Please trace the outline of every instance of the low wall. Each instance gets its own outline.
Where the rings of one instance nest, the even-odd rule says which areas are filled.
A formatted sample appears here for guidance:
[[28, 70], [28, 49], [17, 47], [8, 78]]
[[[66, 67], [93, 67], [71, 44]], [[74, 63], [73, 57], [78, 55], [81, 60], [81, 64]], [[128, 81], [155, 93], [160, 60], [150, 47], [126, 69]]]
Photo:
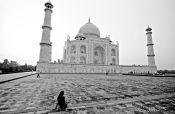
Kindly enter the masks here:
[[72, 64], [56, 63], [44, 63], [38, 62], [37, 65], [37, 71], [44, 73], [107, 73], [105, 72], [114, 73], [131, 73], [129, 72], [138, 73], [153, 73], [153, 74], [157, 72], [157, 68], [156, 67], [142, 66], [135, 66], [119, 65], [96, 65], [90, 64], [86, 65], [78, 64]]
[[147, 65], [143, 66], [129, 66], [125, 65], [124, 67], [124, 65], [120, 65], [120, 66], [122, 70], [121, 72], [124, 73], [132, 73], [130, 72], [138, 74], [137, 73], [141, 74], [140, 73], [146, 74], [150, 74], [148, 73], [153, 74], [157, 73], [157, 67], [155, 66], [145, 66]]

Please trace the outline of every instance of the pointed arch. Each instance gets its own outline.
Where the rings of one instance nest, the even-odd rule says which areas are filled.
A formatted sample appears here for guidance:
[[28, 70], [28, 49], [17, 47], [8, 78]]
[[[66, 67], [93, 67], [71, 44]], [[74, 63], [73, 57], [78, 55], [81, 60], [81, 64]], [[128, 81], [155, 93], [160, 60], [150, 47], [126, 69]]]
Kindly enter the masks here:
[[73, 45], [71, 47], [70, 53], [76, 53], [76, 47], [77, 46]]
[[111, 49], [111, 56], [116, 56], [116, 50], [115, 49]]
[[101, 46], [96, 46], [94, 49], [94, 64], [105, 64], [105, 51], [103, 47]]
[[80, 48], [80, 53], [86, 53], [86, 46], [85, 45], [81, 45]]
[[116, 59], [114, 57], [112, 60], [112, 63], [110, 64], [115, 65], [116, 63]]
[[73, 56], [71, 56], [70, 61], [70, 63], [75, 63], [75, 57]]
[[80, 63], [82, 64], [86, 64], [86, 59], [83, 55], [81, 58], [80, 56]]

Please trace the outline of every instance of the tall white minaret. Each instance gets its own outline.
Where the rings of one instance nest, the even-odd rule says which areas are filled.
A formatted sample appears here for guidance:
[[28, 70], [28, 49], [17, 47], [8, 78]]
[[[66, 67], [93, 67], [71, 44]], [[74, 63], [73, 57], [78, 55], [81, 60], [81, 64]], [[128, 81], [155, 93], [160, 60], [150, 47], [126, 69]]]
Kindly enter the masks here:
[[40, 51], [39, 62], [51, 62], [51, 53], [52, 53], [51, 51], [52, 47], [52, 43], [50, 41], [50, 33], [52, 29], [51, 26], [51, 18], [52, 10], [53, 6], [51, 2], [50, 1], [46, 3], [45, 2], [45, 7], [47, 7], [43, 10], [45, 11], [44, 23], [42, 27], [43, 31], [42, 33], [42, 37], [40, 45]]
[[152, 29], [148, 26], [147, 30], [146, 28], [147, 42], [147, 49], [148, 55], [147, 53], [148, 59], [148, 66], [157, 66], [155, 64], [155, 60], [154, 55], [155, 57], [154, 51], [153, 44], [154, 46], [152, 39], [152, 32], [151, 31]]

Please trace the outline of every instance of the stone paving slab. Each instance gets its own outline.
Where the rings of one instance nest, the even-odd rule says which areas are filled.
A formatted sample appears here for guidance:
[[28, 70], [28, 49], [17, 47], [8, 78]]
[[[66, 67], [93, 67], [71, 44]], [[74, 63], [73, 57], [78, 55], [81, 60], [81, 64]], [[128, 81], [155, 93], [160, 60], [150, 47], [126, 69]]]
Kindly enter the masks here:
[[[95, 75], [75, 74], [41, 74], [41, 78], [36, 78], [36, 75], [32, 76], [6, 83], [0, 85], [0, 113], [5, 114], [15, 113], [16, 114], [20, 113], [33, 114], [60, 114], [64, 113], [67, 114], [109, 114], [143, 114], [141, 113], [150, 114], [154, 114], [159, 113], [168, 114], [175, 113], [175, 78], [171, 77], [165, 78], [167, 77], [156, 78], [158, 77], [145, 77], [116, 75], [116, 76]], [[56, 102], [56, 98], [61, 90], [65, 90], [65, 96], [68, 103], [69, 108], [67, 112], [57, 112], [54, 110]]]
[[1, 74], [0, 77], [0, 82], [7, 81], [5, 80], [10, 80], [16, 78], [17, 78], [31, 74], [35, 73], [36, 72], [22, 72], [24, 73], [19, 73], [5, 74]]

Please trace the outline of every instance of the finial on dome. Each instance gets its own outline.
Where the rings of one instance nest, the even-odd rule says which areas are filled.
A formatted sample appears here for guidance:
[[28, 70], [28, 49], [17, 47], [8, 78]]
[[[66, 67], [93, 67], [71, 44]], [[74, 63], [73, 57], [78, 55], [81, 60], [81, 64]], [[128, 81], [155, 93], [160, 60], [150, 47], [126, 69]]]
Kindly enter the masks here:
[[88, 22], [89, 24], [90, 22], [90, 16]]

